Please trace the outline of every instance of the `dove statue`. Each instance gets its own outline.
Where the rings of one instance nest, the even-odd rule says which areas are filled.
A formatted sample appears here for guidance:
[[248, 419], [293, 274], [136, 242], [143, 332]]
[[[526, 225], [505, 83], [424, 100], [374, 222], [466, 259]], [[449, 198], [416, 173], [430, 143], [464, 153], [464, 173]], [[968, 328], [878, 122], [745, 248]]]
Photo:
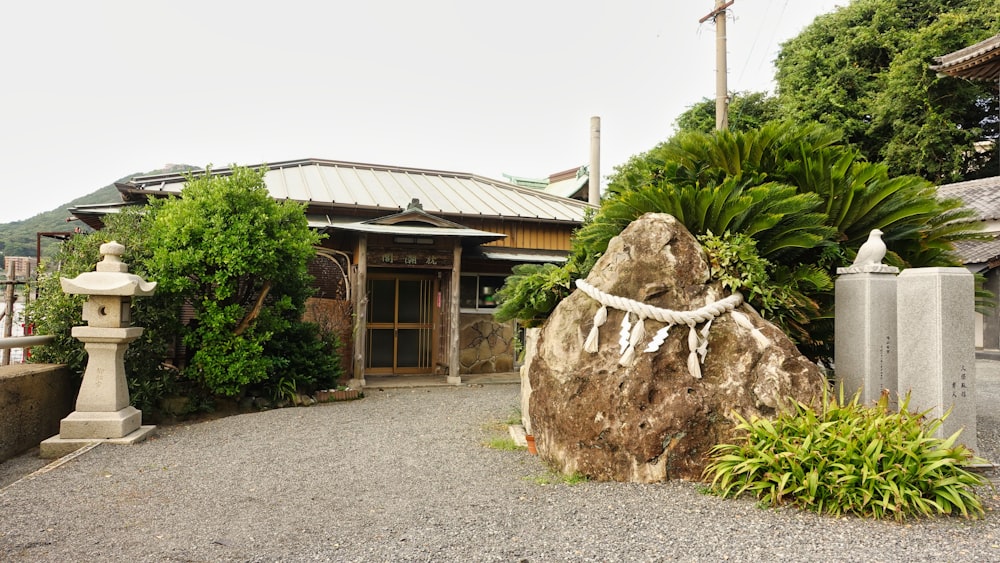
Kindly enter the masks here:
[[860, 247], [853, 263], [851, 267], [860, 267], [874, 265], [881, 265], [883, 259], [886, 253], [887, 249], [885, 244], [881, 238], [883, 232], [878, 229], [873, 229], [870, 233], [867, 241]]

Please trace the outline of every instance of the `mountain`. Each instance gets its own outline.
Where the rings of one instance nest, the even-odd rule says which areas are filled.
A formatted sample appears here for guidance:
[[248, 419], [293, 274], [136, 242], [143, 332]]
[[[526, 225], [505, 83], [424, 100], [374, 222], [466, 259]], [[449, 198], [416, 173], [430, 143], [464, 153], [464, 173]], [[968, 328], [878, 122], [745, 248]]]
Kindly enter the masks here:
[[[188, 171], [200, 169], [194, 166], [179, 164], [181, 165], [168, 165], [164, 168], [148, 172], [130, 174], [91, 193], [75, 199], [49, 211], [43, 212], [24, 220], [0, 224], [0, 269], [2, 269], [2, 256], [21, 256], [36, 257], [37, 232], [74, 232], [78, 227], [81, 232], [91, 232], [90, 228], [81, 222], [70, 220], [69, 208], [81, 205], [105, 203], [121, 201], [120, 195], [114, 184], [127, 181], [133, 177], [151, 174]], [[42, 256], [50, 255], [49, 248], [58, 242], [50, 238], [42, 237]]]

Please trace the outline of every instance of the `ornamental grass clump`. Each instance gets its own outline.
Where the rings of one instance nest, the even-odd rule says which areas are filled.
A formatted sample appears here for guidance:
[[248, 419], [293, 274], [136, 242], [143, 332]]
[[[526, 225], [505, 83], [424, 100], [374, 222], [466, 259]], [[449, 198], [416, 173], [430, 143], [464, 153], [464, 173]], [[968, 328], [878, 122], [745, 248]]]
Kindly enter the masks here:
[[825, 393], [818, 413], [814, 407], [800, 402], [773, 421], [754, 417], [749, 420], [739, 417], [738, 431], [746, 433], [741, 443], [715, 445], [705, 472], [706, 479], [711, 478], [710, 492], [726, 498], [751, 493], [765, 506], [789, 505], [836, 516], [847, 514], [876, 518], [960, 514], [968, 519], [983, 516], [982, 504], [973, 487], [987, 484], [985, 480], [966, 468], [975, 458], [965, 446], [955, 444], [958, 432], [944, 440], [933, 436], [944, 419], [928, 419], [927, 412], [913, 413], [908, 411], [909, 395], [904, 397], [897, 413], [890, 410], [887, 392], [874, 406], [860, 405], [858, 394], [845, 403], [842, 389], [840, 397]]

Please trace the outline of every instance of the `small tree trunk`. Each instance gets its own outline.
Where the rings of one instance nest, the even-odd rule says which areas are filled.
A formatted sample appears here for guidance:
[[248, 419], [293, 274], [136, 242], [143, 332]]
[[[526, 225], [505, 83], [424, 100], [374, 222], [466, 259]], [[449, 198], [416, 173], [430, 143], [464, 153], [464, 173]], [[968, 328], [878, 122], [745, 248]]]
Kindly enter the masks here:
[[266, 281], [253, 307], [241, 321], [234, 331], [235, 336], [241, 335], [257, 317], [262, 309], [263, 303], [268, 293], [271, 286], [270, 281]]

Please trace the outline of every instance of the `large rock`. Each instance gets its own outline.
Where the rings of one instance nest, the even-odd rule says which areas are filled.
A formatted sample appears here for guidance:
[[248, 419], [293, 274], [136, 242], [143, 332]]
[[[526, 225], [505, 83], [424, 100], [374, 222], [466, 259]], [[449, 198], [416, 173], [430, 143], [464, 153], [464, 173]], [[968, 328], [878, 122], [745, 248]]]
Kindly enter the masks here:
[[[689, 368], [689, 327], [675, 325], [656, 353], [643, 351], [663, 322], [645, 320], [646, 335], [636, 347], [634, 363], [623, 366], [619, 342], [623, 312], [609, 306], [606, 323], [599, 328], [599, 348], [595, 354], [583, 349], [600, 304], [579, 289], [561, 302], [541, 330], [537, 352], [528, 375], [532, 392], [529, 400], [532, 431], [541, 457], [567, 473], [580, 472], [593, 479], [642, 482], [656, 482], [674, 478], [699, 479], [712, 446], [732, 438], [735, 422], [734, 411], [745, 417], [775, 415], [789, 397], [808, 402], [821, 394], [827, 382], [816, 365], [803, 356], [780, 330], [762, 319], [750, 306], [737, 307], [759, 331], [756, 336], [727, 312], [714, 319], [707, 336], [708, 348], [697, 379]], [[719, 285], [709, 282], [709, 268], [700, 245], [676, 219], [667, 214], [648, 214], [635, 221], [611, 242], [585, 281], [606, 293], [677, 311], [693, 311], [727, 296]]]

